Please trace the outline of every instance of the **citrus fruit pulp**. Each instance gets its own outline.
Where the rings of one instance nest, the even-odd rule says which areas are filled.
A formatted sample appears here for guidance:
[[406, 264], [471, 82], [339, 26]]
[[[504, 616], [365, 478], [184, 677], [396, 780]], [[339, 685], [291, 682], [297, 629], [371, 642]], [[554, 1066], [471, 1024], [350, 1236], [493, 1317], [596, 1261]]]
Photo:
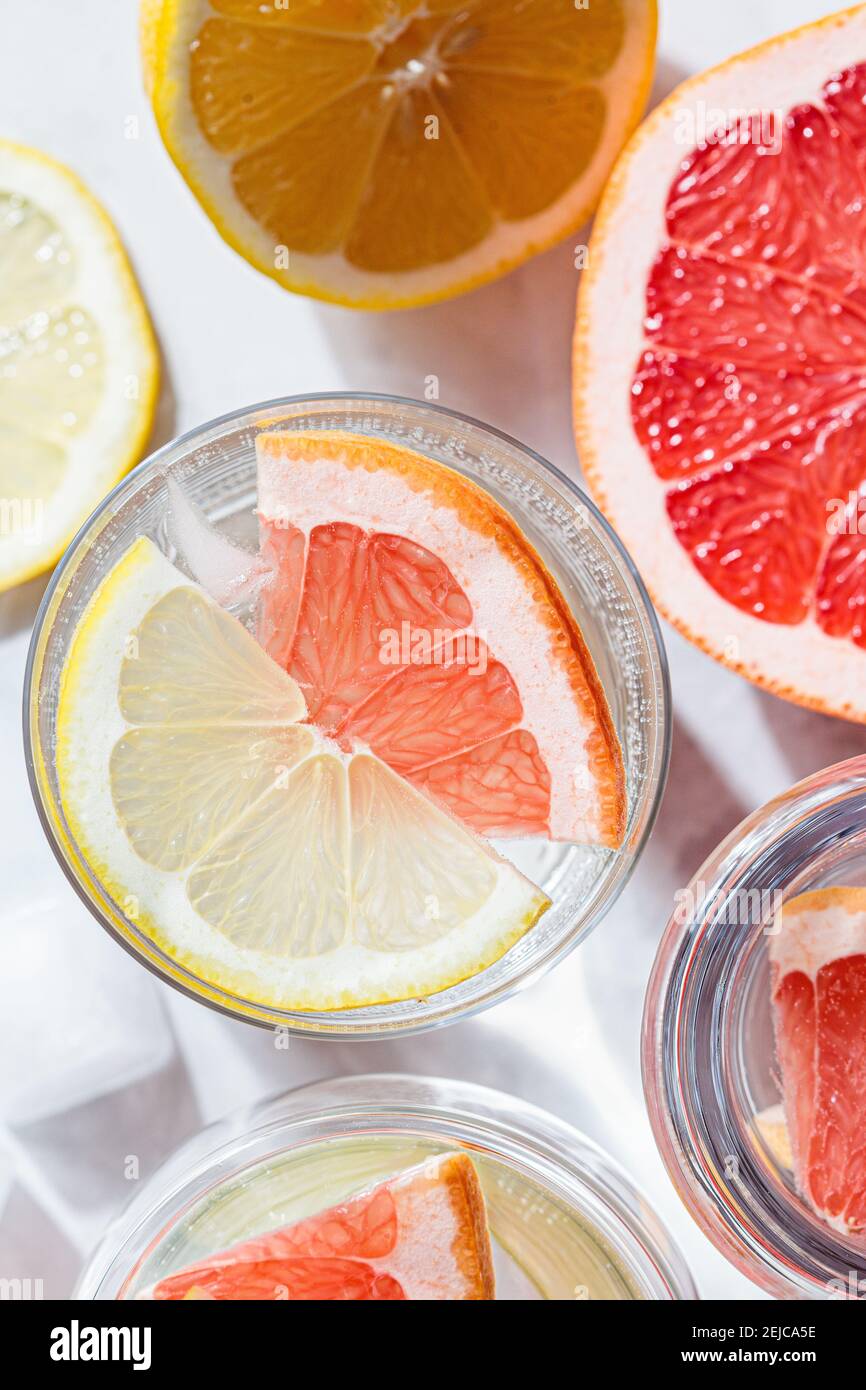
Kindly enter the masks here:
[[257, 436], [258, 498], [263, 551], [273, 580], [263, 589], [259, 633], [264, 648], [299, 682], [312, 721], [348, 748], [363, 745], [475, 830], [500, 837], [532, 835], [618, 847], [623, 838], [626, 804], [621, 753], [602, 688], [581, 633], [554, 581], [519, 530], [494, 499], [459, 474], [396, 445], [341, 433], [308, 435], [275, 430]]
[[654, 0], [608, 0], [583, 7], [566, 0], [301, 0], [286, 4], [240, 0], [146, 0], [141, 27], [146, 80], [161, 133], [170, 155], [224, 238], [249, 261], [290, 289], [366, 307], [391, 307], [442, 298], [500, 274], [579, 226], [591, 211], [610, 164], [643, 108], [652, 74], [656, 21]]
[[805, 893], [787, 902], [776, 919], [777, 932], [770, 941], [774, 1019], [786, 1117], [798, 1186], [817, 1214], [842, 1233], [856, 1233], [866, 1228], [866, 1152], [863, 1141], [866, 1106], [866, 888], [837, 887]]
[[40, 152], [0, 139], [0, 592], [50, 567], [98, 500], [138, 458], [151, 427], [158, 379], [158, 359], [148, 317], [119, 239], [106, 213], [73, 173]]
[[149, 1294], [156, 1299], [210, 1298], [236, 1300], [489, 1300], [495, 1298], [492, 1257], [483, 1194], [473, 1163], [464, 1153], [449, 1153], [429, 1159], [327, 1210], [288, 1226], [256, 1237], [206, 1259], [158, 1282]]
[[[866, 13], [862, 6], [773, 41], [681, 86], [640, 128], [615, 169], [598, 215], [580, 293], [574, 354], [576, 435], [583, 467], [592, 491], [633, 555], [661, 611], [702, 649], [779, 695], [833, 713], [866, 721], [863, 650], [866, 645], [866, 517], [859, 503], [866, 483], [862, 445], [866, 374], [866, 304], [860, 247], [866, 222]], [[723, 115], [717, 132], [699, 130], [708, 112]]]
[[548, 899], [513, 867], [368, 752], [348, 753], [303, 720], [305, 703], [297, 683], [271, 660], [248, 631], [180, 573], [149, 539], [140, 538], [107, 574], [78, 623], [64, 666], [58, 700], [56, 765], [62, 805], [73, 840], [103, 891], [133, 928], [201, 982], [259, 1006], [311, 1010], [347, 1008], [426, 995], [475, 974], [503, 954], [549, 905]]

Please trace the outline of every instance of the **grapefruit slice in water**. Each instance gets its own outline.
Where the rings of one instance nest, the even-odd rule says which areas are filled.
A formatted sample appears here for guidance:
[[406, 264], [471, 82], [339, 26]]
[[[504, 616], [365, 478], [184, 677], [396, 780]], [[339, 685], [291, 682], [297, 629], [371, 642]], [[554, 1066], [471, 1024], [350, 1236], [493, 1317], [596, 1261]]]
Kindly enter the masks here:
[[866, 1230], [866, 888], [835, 887], [802, 894], [786, 903], [776, 920], [777, 932], [770, 941], [774, 1020], [786, 1115], [798, 1187], [819, 1216], [845, 1234]]
[[474, 1165], [464, 1153], [449, 1153], [423, 1162], [341, 1204], [286, 1227], [253, 1238], [159, 1281], [149, 1293], [156, 1300], [216, 1299], [229, 1300], [489, 1300], [494, 1298], [493, 1264], [483, 1196]]
[[502, 837], [536, 835], [617, 847], [623, 838], [626, 804], [621, 753], [600, 681], [578, 626], [555, 582], [517, 527], [492, 498], [461, 475], [392, 444], [341, 434], [307, 436], [292, 432], [267, 432], [257, 438], [262, 553], [272, 574], [261, 603], [259, 634], [265, 649], [298, 681], [313, 722], [349, 750], [362, 744], [478, 832]]
[[683, 85], [644, 123], [615, 169], [597, 219], [588, 269], [582, 278], [574, 359], [576, 429], [581, 461], [592, 491], [630, 549], [661, 611], [704, 650], [772, 691], [805, 705], [866, 721], [866, 51], [866, 8], [860, 6], [764, 44]]

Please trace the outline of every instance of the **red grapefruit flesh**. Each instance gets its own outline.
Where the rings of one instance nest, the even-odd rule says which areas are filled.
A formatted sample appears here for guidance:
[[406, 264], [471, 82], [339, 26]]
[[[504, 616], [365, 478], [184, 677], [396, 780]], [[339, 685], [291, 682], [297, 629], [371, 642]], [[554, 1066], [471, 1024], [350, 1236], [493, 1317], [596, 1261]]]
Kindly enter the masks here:
[[845, 1234], [866, 1230], [866, 925], [866, 889], [838, 887], [804, 894], [787, 902], [776, 921], [778, 930], [770, 945], [775, 1030], [787, 1121], [792, 1144], [794, 1168], [800, 1190], [819, 1216]]
[[483, 1196], [473, 1162], [463, 1153], [451, 1153], [426, 1161], [334, 1207], [284, 1228], [253, 1238], [159, 1281], [150, 1293], [157, 1300], [212, 1298], [226, 1300], [352, 1300], [375, 1301], [420, 1300], [493, 1300], [494, 1278]]
[[622, 759], [603, 692], [584, 641], [555, 583], [513, 523], [489, 496], [457, 474], [395, 446], [344, 436], [307, 436], [286, 432], [258, 436], [261, 546], [273, 576], [262, 595], [259, 634], [265, 649], [295, 678], [304, 693], [310, 718], [348, 749], [364, 746], [478, 832], [504, 837], [535, 835], [616, 846], [622, 841], [625, 812]]
[[753, 680], [798, 702], [866, 721], [863, 612], [866, 605], [866, 501], [860, 505], [866, 470], [866, 12], [863, 6], [769, 42], [683, 85], [645, 122], [615, 170], [600, 211], [581, 291], [575, 349], [576, 436], [590, 487], [631, 550], [661, 610], [700, 646]]

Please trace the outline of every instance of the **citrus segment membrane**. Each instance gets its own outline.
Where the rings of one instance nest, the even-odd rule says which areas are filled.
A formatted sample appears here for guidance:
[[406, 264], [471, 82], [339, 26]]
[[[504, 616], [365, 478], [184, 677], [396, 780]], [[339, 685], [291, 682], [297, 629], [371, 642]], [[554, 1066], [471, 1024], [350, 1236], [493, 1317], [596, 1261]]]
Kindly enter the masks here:
[[73, 838], [92, 871], [132, 926], [201, 980], [258, 1004], [297, 1009], [333, 1009], [426, 995], [478, 972], [508, 949], [550, 904], [541, 890], [369, 753], [350, 754], [310, 724], [297, 682], [270, 659], [249, 632], [171, 565], [149, 539], [136, 542], [103, 581], [78, 625], [64, 669], [57, 716], [57, 766], [62, 804]]
[[38, 152], [0, 140], [0, 591], [51, 566], [86, 515], [136, 458], [150, 427], [158, 372], [156, 352], [146, 313], [116, 234], [104, 211], [71, 172]]
[[585, 8], [566, 0], [421, 0], [349, 4], [341, 0], [284, 5], [228, 0], [147, 0], [142, 39], [147, 81], [160, 129], [170, 153], [227, 240], [261, 269], [291, 288], [372, 307], [422, 302], [491, 278], [581, 223], [590, 212], [610, 161], [639, 114], [650, 82], [656, 10], [651, 0], [611, 0]]
[[432, 1158], [331, 1208], [283, 1228], [252, 1238], [159, 1281], [144, 1297], [162, 1300], [205, 1298], [241, 1300], [489, 1300], [495, 1298], [492, 1257], [483, 1196], [474, 1165], [464, 1153], [450, 1153]]
[[815, 1211], [833, 1227], [850, 1235], [866, 1229], [866, 1149], [862, 1140], [866, 1121], [866, 889], [849, 887], [836, 887], [802, 894], [786, 903], [776, 921], [777, 933], [770, 941], [774, 1020], [786, 1115], [798, 1186]]
[[681, 479], [666, 497], [674, 533], [706, 580], [730, 603], [768, 622], [788, 625], [813, 620], [827, 633], [863, 643], [862, 611], [866, 603], [866, 573], [847, 537], [834, 541], [828, 527], [830, 503], [857, 494], [866, 479], [862, 458], [866, 377], [866, 287], [863, 266], [866, 207], [866, 63], [829, 78], [817, 102], [794, 107], [783, 117], [764, 111], [759, 122], [765, 138], [744, 138], [743, 120], [732, 122], [720, 138], [688, 155], [667, 196], [667, 243], [654, 264], [647, 289], [647, 346], [632, 387], [635, 430], [660, 478]]
[[257, 437], [262, 552], [271, 567], [272, 581], [263, 587], [258, 633], [264, 646], [302, 688], [311, 719], [346, 750], [366, 748], [478, 832], [499, 836], [533, 835], [619, 846], [626, 813], [621, 755], [599, 679], [577, 626], [551, 576], [514, 524], [492, 499], [460, 475], [397, 446], [356, 436], [266, 432]]

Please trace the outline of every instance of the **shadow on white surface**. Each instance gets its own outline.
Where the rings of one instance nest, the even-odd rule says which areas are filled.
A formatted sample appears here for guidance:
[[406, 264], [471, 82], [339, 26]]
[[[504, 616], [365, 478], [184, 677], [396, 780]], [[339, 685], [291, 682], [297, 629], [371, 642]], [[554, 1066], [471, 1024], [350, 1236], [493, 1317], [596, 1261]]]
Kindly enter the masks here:
[[776, 744], [784, 760], [791, 785], [826, 767], [866, 752], [866, 730], [860, 725], [793, 705], [777, 697], [760, 692], [760, 710], [768, 735]]

